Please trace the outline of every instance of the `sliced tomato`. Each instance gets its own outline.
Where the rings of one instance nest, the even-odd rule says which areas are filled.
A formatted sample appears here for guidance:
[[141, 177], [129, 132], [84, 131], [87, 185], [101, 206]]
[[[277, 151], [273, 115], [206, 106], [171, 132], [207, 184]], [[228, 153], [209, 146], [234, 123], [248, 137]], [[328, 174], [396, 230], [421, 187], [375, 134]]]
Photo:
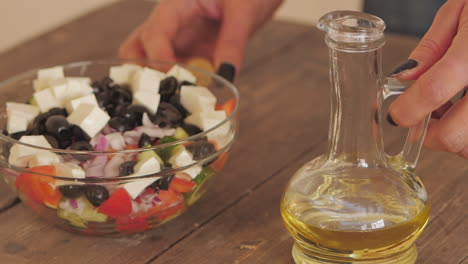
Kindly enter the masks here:
[[162, 203], [162, 207], [165, 208], [169, 207], [173, 204], [176, 203], [182, 199], [183, 197], [181, 194], [177, 193], [171, 189], [167, 190], [160, 190], [158, 194], [158, 196]]
[[23, 173], [18, 176], [16, 180], [15, 184], [19, 191], [23, 192], [25, 194], [31, 199], [39, 203], [42, 203], [49, 207], [56, 208], [62, 196], [61, 194], [55, 186], [55, 179], [51, 177], [47, 176], [38, 175], [37, 173], [50, 175], [55, 175], [55, 166], [38, 166], [29, 169], [30, 173]]
[[186, 193], [192, 191], [193, 189], [196, 185], [197, 184], [191, 181], [187, 181], [187, 180], [175, 177], [171, 182], [169, 187], [170, 189], [180, 193]]
[[167, 190], [160, 190], [159, 189], [157, 198], [158, 197], [160, 201], [157, 205], [145, 211], [141, 211], [137, 213], [137, 216], [143, 218], [148, 218], [154, 216], [159, 218], [159, 214], [169, 208], [175, 206], [179, 204], [184, 204], [184, 197], [182, 194], [171, 189]]
[[142, 202], [142, 198], [146, 196], [152, 195], [156, 193], [157, 192], [153, 189], [148, 187], [148, 188], [145, 189], [135, 200], [135, 202], [140, 203]]
[[229, 156], [227, 152], [225, 152], [219, 155], [219, 156], [210, 166], [219, 173], [220, 172], [221, 172], [224, 167], [226, 162], [227, 162]]
[[129, 150], [138, 149], [139, 148], [138, 145], [126, 145], [125, 148], [125, 150]]
[[147, 230], [149, 227], [145, 217], [139, 217], [124, 216], [120, 217], [116, 217], [116, 230], [126, 232], [141, 232]]
[[98, 212], [102, 213], [114, 218], [122, 216], [129, 216], [132, 212], [132, 207], [131, 198], [126, 190], [122, 188], [119, 188], [110, 196], [108, 200], [104, 201], [98, 209]]
[[181, 213], [186, 210], [186, 206], [184, 202], [180, 202], [179, 204], [173, 206], [159, 212], [157, 218], [158, 216], [158, 220], [162, 221], [166, 221], [171, 219], [177, 216]]
[[223, 104], [217, 104], [215, 108], [217, 110], [223, 110], [225, 111], [227, 116], [231, 115], [235, 108], [236, 104], [236, 100], [235, 98], [231, 98]]

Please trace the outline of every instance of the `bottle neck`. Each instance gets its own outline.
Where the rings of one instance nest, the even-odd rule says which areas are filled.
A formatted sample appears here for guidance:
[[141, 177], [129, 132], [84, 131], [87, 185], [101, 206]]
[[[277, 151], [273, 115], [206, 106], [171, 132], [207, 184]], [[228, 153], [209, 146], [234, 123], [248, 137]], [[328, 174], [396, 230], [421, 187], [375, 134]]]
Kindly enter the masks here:
[[382, 166], [383, 158], [383, 142], [380, 136], [381, 132], [378, 123], [378, 112], [381, 102], [381, 48], [363, 52], [351, 52], [330, 48], [331, 82], [331, 117], [329, 137], [329, 147], [328, 160], [337, 161], [356, 164], [356, 166], [369, 167]]

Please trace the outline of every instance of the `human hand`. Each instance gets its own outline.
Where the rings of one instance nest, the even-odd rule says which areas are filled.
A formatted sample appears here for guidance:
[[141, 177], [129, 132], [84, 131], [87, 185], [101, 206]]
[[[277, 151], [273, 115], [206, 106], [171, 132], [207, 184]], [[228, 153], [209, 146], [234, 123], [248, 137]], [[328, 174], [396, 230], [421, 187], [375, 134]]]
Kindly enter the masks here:
[[124, 58], [129, 58], [172, 61], [185, 61], [192, 57], [202, 57], [209, 60], [217, 67], [224, 62], [229, 62], [239, 69], [242, 63], [244, 53], [248, 39], [262, 24], [270, 18], [282, 0], [166, 0], [160, 2], [144, 23], [134, 30], [120, 48], [119, 55]]
[[389, 111], [392, 118], [397, 124], [403, 127], [410, 127], [416, 125], [432, 112], [432, 117], [427, 132], [424, 144], [429, 149], [454, 152], [468, 160], [468, 95], [454, 104], [448, 101], [468, 85], [468, 50], [467, 46], [468, 40], [468, 0], [448, 0], [439, 10], [431, 27], [410, 56], [410, 60], [396, 68], [393, 73], [397, 77], [402, 79], [413, 80], [417, 79], [414, 84], [410, 87], [391, 104]]

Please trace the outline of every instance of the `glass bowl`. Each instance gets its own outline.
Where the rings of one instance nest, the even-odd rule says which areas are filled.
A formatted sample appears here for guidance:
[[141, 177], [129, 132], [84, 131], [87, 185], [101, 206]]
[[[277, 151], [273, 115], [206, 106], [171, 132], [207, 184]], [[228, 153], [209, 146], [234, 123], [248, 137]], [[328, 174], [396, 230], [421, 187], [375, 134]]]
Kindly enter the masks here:
[[[204, 70], [189, 65], [177, 64], [197, 77], [197, 85], [205, 86], [216, 96], [219, 109], [228, 104], [231, 110], [225, 119], [210, 129], [184, 138], [165, 142], [161, 140], [154, 146], [143, 148], [130, 148], [118, 151], [79, 151], [39, 147], [20, 142], [0, 132], [0, 172], [6, 182], [24, 203], [49, 223], [73, 232], [91, 235], [118, 235], [146, 231], [157, 227], [173, 219], [183, 213], [205, 193], [213, 179], [221, 172], [228, 157], [229, 151], [236, 138], [238, 127], [237, 111], [239, 103], [239, 95], [235, 86], [221, 77]], [[216, 149], [184, 166], [162, 168], [158, 173], [150, 172], [127, 176], [119, 176], [118, 165], [125, 161], [134, 161], [144, 157], [150, 157], [156, 153], [161, 163], [165, 164], [172, 152], [203, 141], [211, 142]], [[109, 67], [128, 63], [137, 64], [165, 72], [176, 64], [165, 62], [122, 60], [116, 59], [70, 63], [63, 66], [66, 77], [88, 77], [95, 81], [109, 75]], [[0, 105], [5, 106], [6, 101], [21, 102], [28, 102], [33, 92], [33, 82], [36, 78], [37, 70], [32, 70], [13, 77], [0, 83], [0, 91], [18, 91], [12, 96], [0, 99]], [[17, 161], [13, 164], [9, 158], [12, 152], [18, 149], [59, 157], [60, 161], [51, 165], [37, 166], [32, 168]], [[62, 168], [62, 164], [85, 167], [86, 177], [77, 177], [72, 170]], [[131, 197], [125, 188], [129, 186], [148, 186], [137, 197]], [[0, 115], [0, 128], [5, 128], [7, 121], [6, 110], [3, 106]]]

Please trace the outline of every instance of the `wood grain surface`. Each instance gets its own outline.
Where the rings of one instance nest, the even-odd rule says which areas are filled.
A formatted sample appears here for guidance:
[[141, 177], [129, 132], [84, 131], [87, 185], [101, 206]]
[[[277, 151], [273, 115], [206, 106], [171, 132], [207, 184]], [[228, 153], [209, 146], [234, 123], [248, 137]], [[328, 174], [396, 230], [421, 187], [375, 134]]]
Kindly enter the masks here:
[[[128, 237], [104, 238], [75, 235], [50, 226], [22, 204], [17, 203], [4, 186], [0, 185], [0, 258], [0, 263], [56, 264], [61, 263], [120, 264], [197, 263], [293, 263], [290, 253], [292, 240], [284, 228], [279, 213], [279, 202], [286, 183], [291, 176], [301, 165], [325, 151], [327, 145], [329, 102], [328, 53], [323, 41], [323, 34], [314, 28], [281, 22], [270, 22], [253, 38], [249, 46], [243, 71], [236, 83], [241, 93], [241, 129], [240, 136], [232, 151], [231, 159], [223, 172], [206, 195], [184, 215], [156, 230]], [[122, 1], [97, 11], [30, 41], [0, 55], [0, 80], [29, 69], [74, 61], [115, 57], [120, 43], [130, 31], [146, 17], [153, 5], [146, 1]], [[456, 264], [467, 263], [468, 245], [466, 224], [468, 175], [468, 162], [454, 155], [424, 150], [417, 172], [426, 185], [432, 205], [431, 219], [426, 230], [417, 242], [420, 255], [417, 264]], [[384, 68], [387, 73], [392, 66], [405, 58], [417, 43], [417, 39], [396, 35], [388, 35], [384, 53]], [[387, 145], [390, 151], [397, 151], [404, 131], [385, 125]], [[18, 91], [1, 90], [2, 98], [13, 98]]]

